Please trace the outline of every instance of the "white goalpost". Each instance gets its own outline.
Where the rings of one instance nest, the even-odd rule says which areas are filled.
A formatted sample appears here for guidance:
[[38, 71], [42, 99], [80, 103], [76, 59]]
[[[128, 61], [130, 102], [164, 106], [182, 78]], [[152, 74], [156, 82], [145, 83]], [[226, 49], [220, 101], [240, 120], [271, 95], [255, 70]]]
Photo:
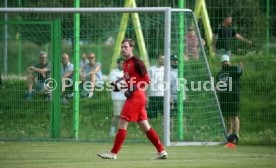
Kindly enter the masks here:
[[[121, 14], [125, 13], [152, 14], [158, 13], [158, 15], [141, 17], [141, 27], [137, 28], [146, 33], [144, 34], [146, 47], [152, 54], [148, 54], [152, 59], [147, 63], [150, 65], [154, 63], [155, 54], [158, 53], [165, 56], [164, 69], [164, 82], [170, 86], [171, 80], [171, 55], [179, 53], [179, 46], [184, 45], [183, 52], [178, 55], [181, 62], [184, 60], [184, 65], [183, 69], [177, 70], [183, 72], [184, 76], [183, 80], [185, 80], [187, 85], [179, 87], [178, 94], [184, 92], [183, 100], [177, 100], [177, 108], [184, 109], [180, 113], [178, 109], [173, 111], [171, 107], [171, 99], [172, 101], [171, 88], [164, 90], [164, 97], [162, 117], [158, 118], [152, 120], [153, 126], [162, 127], [158, 132], [163, 134], [163, 142], [165, 146], [192, 145], [217, 145], [225, 142], [226, 132], [224, 121], [221, 112], [217, 95], [215, 90], [198, 90], [199, 81], [204, 82], [210, 82], [212, 79], [212, 74], [206, 56], [200, 31], [196, 21], [192, 10], [188, 9], [173, 9], [169, 7], [138, 7], [136, 8], [0, 8], [0, 13], [9, 13], [13, 14], [36, 13], [41, 14], [46, 13], [75, 14], [77, 13], [82, 14], [87, 13], [91, 14], [100, 13], [110, 15], [113, 13]], [[127, 30], [114, 30], [110, 36], [114, 36], [120, 31], [129, 31], [132, 36], [132, 31], [137, 27]], [[179, 41], [179, 29], [182, 29], [184, 37], [182, 45]], [[178, 18], [181, 13], [183, 16], [183, 27], [178, 26]], [[190, 39], [189, 32], [194, 27], [194, 39]], [[151, 45], [151, 40], [155, 42], [160, 41], [163, 43], [158, 46]], [[189, 45], [192, 40], [196, 41], [196, 45], [190, 48]], [[154, 34], [154, 26], [161, 33], [157, 35]], [[79, 113], [75, 113], [75, 119], [79, 120]], [[74, 57], [79, 57], [81, 53], [77, 53]], [[76, 99], [73, 101], [79, 101], [80, 100]], [[194, 89], [196, 84], [197, 89]], [[150, 47], [154, 49], [149, 49]]]

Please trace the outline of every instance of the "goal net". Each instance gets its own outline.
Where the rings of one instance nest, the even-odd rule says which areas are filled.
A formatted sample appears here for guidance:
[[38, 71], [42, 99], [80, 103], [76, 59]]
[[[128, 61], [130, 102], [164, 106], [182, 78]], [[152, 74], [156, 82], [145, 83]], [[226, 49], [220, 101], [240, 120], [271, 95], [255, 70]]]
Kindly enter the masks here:
[[[7, 48], [8, 60], [1, 52], [1, 67], [9, 67], [0, 71], [6, 71], [2, 81], [10, 86], [0, 90], [0, 96], [9, 96], [4, 100], [0, 100], [1, 116], [0, 120], [3, 126], [0, 137], [7, 138], [38, 138], [46, 139], [50, 137], [63, 139], [74, 138], [86, 140], [112, 140], [113, 136], [110, 133], [113, 122], [114, 106], [110, 90], [106, 89], [110, 73], [116, 66], [116, 61], [120, 56], [120, 43], [123, 38], [131, 38], [136, 41], [135, 52], [145, 63], [151, 76], [152, 83], [150, 89], [157, 83], [170, 84], [167, 88], [157, 93], [151, 93], [151, 89], [147, 91], [149, 97], [147, 107], [151, 125], [163, 138], [166, 145], [180, 145], [186, 142], [197, 144], [215, 143], [225, 141], [225, 129], [216, 94], [212, 86], [212, 78], [204, 48], [204, 41], [200, 35], [200, 30], [196, 22], [192, 10], [176, 10], [169, 8], [82, 8], [75, 9], [71, 8], [28, 8], [6, 9], [1, 11], [0, 33], [1, 37], [1, 48]], [[38, 53], [42, 50], [46, 51], [52, 66], [50, 77], [56, 77], [62, 74], [62, 54], [67, 53], [70, 57], [70, 62], [76, 65], [84, 54], [88, 55], [93, 52], [97, 61], [101, 66], [102, 77], [98, 80], [103, 82], [104, 87], [96, 87], [92, 98], [76, 84], [71, 97], [66, 97], [66, 101], [62, 102], [63, 95], [60, 88], [52, 91], [52, 99], [44, 100], [45, 96], [34, 87], [34, 96], [26, 101], [27, 82], [26, 68], [38, 63]], [[140, 131], [137, 124], [130, 123], [127, 139], [131, 141], [142, 141], [146, 139], [144, 133]], [[161, 71], [153, 71], [159, 68], [160, 56], [164, 56]], [[4, 16], [4, 12], [8, 12], [8, 21]], [[81, 25], [76, 26], [77, 19]], [[3, 35], [8, 33], [8, 39]], [[15, 78], [8, 78], [11, 74]], [[74, 15], [79, 11], [79, 16]], [[8, 26], [5, 32], [4, 26]], [[61, 79], [54, 79], [61, 82]], [[20, 80], [17, 76], [21, 76]], [[20, 123], [19, 127], [16, 123]]]
[[[184, 39], [183, 66], [178, 66], [178, 74], [181, 75], [179, 72], [183, 70], [183, 79], [181, 76], [179, 80], [184, 80], [183, 84], [184, 86], [183, 100], [178, 100], [177, 108], [171, 115], [171, 143], [174, 145], [197, 145], [208, 144], [210, 145], [225, 141], [225, 127], [215, 90], [216, 85], [215, 82], [215, 77], [211, 74], [205, 50], [206, 50], [205, 40], [201, 36], [201, 31], [192, 12], [184, 12], [184, 17], [183, 21], [184, 25], [184, 31], [183, 35]], [[172, 19], [172, 38], [171, 53], [179, 53], [179, 36], [180, 23], [179, 15], [183, 14], [179, 12], [173, 12]], [[179, 95], [179, 89], [178, 92], [178, 98], [182, 98]], [[183, 113], [182, 108], [180, 104], [183, 104]]]

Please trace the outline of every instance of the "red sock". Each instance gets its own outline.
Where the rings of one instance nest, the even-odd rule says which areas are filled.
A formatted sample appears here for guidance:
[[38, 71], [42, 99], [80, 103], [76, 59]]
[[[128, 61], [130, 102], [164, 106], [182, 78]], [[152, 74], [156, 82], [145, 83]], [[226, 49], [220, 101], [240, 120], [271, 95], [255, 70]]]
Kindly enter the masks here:
[[158, 152], [160, 152], [164, 150], [163, 145], [161, 143], [159, 138], [157, 134], [153, 128], [149, 128], [151, 129], [146, 133], [148, 138], [156, 148]]
[[122, 145], [126, 137], [126, 135], [127, 131], [123, 129], [118, 129], [118, 132], [115, 139], [113, 147], [111, 151], [113, 153], [117, 154], [121, 148]]

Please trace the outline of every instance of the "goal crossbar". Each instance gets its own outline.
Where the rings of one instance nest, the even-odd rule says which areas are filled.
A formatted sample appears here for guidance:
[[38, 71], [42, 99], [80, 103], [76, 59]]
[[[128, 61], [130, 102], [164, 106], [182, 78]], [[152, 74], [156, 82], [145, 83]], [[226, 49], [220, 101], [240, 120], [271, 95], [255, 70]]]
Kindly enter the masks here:
[[192, 10], [190, 9], [173, 9], [170, 7], [146, 7], [132, 8], [126, 7], [128, 8], [0, 8], [0, 12], [3, 13], [108, 13], [113, 12], [111, 13], [118, 12], [127, 12], [131, 13], [142, 12], [164, 12], [168, 10], [170, 10], [173, 12], [192, 12]]

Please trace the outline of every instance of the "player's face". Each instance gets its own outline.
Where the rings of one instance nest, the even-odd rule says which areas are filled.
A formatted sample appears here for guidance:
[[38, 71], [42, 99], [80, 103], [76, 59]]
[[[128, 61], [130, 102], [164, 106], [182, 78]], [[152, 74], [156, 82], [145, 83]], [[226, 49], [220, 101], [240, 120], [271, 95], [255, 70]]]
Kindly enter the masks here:
[[225, 61], [221, 63], [223, 64], [222, 65], [225, 67], [230, 65], [230, 62], [229, 61]]
[[159, 56], [159, 57], [158, 61], [159, 65], [164, 65], [165, 60], [164, 56]]
[[47, 62], [47, 55], [43, 54], [44, 55], [40, 55], [39, 60], [40, 58], [40, 63], [42, 64], [46, 64]]
[[67, 55], [63, 55], [62, 59], [62, 63], [65, 65], [68, 64], [69, 60], [69, 56]]
[[126, 58], [124, 59], [129, 59], [132, 55], [133, 57], [133, 46], [132, 48], [128, 42], [125, 42], [121, 44], [121, 51], [122, 55]]
[[176, 60], [171, 60], [171, 66], [173, 69], [177, 69], [178, 65], [178, 61]]
[[94, 63], [95, 61], [95, 55], [94, 54], [90, 54], [88, 57], [88, 59], [90, 63]]
[[226, 20], [227, 25], [230, 26], [232, 23], [232, 17], [228, 17]]
[[85, 60], [87, 57], [85, 53], [83, 53], [81, 57], [82, 60]]

